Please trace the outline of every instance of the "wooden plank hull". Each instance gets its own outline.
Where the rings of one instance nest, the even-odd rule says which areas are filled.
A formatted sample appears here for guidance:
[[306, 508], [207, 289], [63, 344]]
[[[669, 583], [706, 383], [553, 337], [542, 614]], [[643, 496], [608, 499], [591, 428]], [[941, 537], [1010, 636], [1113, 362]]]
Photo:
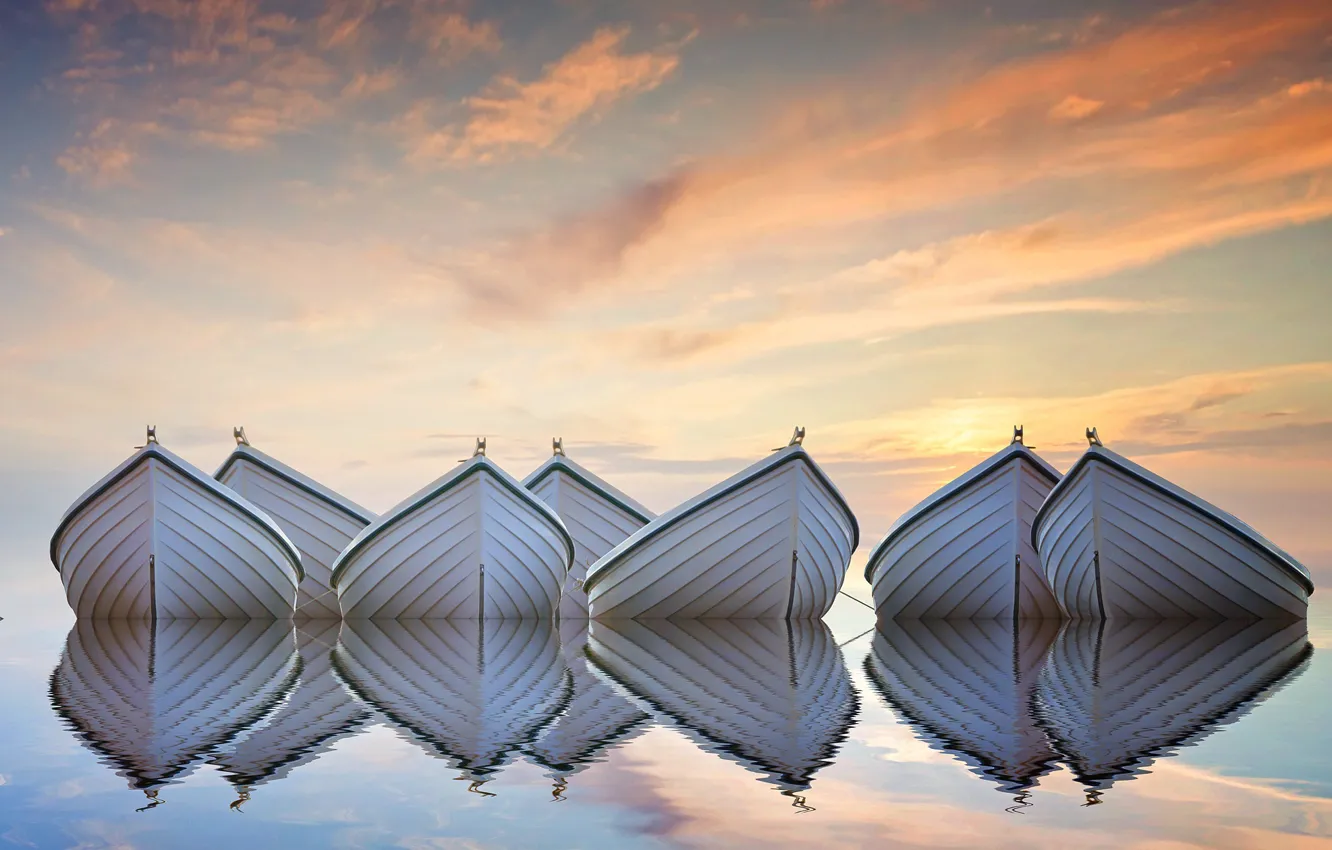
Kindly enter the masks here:
[[817, 770], [831, 762], [858, 713], [859, 703], [839, 649], [825, 624], [815, 621], [749, 620], [596, 621], [591, 627], [587, 654], [599, 672], [655, 714], [670, 721], [706, 749], [733, 760], [762, 776], [801, 806]]
[[905, 514], [872, 553], [866, 568], [866, 579], [872, 584], [876, 610], [880, 619], [971, 619], [1060, 618], [1060, 611], [1039, 564], [1039, 558], [1031, 540], [1031, 524], [1042, 502], [1059, 478], [1056, 472], [1018, 442], [982, 463]]
[[333, 656], [334, 668], [349, 690], [370, 706], [403, 737], [429, 754], [450, 761], [477, 790], [540, 734], [568, 704], [572, 694], [571, 676], [562, 662], [553, 623], [549, 620], [457, 620], [347, 621]]
[[554, 618], [564, 580], [573, 558], [573, 543], [556, 513], [486, 458], [477, 456], [385, 514], [361, 532], [336, 559], [331, 580], [336, 587], [344, 617], [360, 619], [405, 619]]
[[210, 751], [236, 737], [268, 715], [295, 686], [299, 669], [290, 623], [233, 619], [229, 620], [179, 620], [154, 623], [135, 620], [79, 620], [71, 630], [60, 663], [51, 677], [50, 692], [53, 708], [80, 740], [131, 784], [155, 799], [157, 789], [185, 775]]
[[69, 604], [78, 617], [104, 619], [160, 619], [277, 618], [291, 617], [302, 573], [299, 552], [268, 516], [234, 492], [155, 443], [149, 443], [85, 494], [65, 516], [52, 539], [51, 555], [64, 583]]
[[330, 750], [337, 742], [354, 735], [369, 722], [371, 715], [368, 709], [353, 698], [332, 671], [330, 653], [339, 640], [340, 625], [336, 620], [310, 620], [296, 628], [296, 642], [301, 663], [298, 681], [289, 696], [264, 722], [221, 751], [210, 760], [245, 799], [255, 787], [283, 778], [297, 767], [311, 762]]
[[573, 564], [564, 581], [559, 611], [561, 619], [588, 618], [588, 600], [582, 584], [589, 566], [652, 519], [651, 512], [584, 468], [563, 456], [554, 456], [524, 480], [524, 485], [558, 513], [568, 529], [575, 547]]
[[992, 620], [950, 620], [882, 621], [864, 665], [867, 677], [891, 709], [906, 721], [929, 746], [960, 758], [970, 769], [1022, 803], [1041, 777], [1053, 769], [1058, 757], [1035, 717], [1034, 700], [1041, 670], [1060, 627], [1058, 619], [1015, 622]]
[[649, 523], [590, 567], [586, 582], [591, 616], [598, 619], [708, 619], [821, 618], [831, 607], [859, 538], [857, 523], [841, 495], [803, 449], [794, 445], [775, 454]]
[[1104, 448], [1092, 447], [1043, 504], [1033, 532], [1047, 578], [1064, 613], [1070, 618], [1304, 618], [1313, 586], [1305, 569], [1240, 521]]
[[371, 513], [248, 445], [240, 445], [216, 473], [217, 480], [239, 493], [273, 519], [300, 551], [305, 575], [299, 587], [295, 611], [297, 616], [309, 618], [341, 618], [337, 594], [330, 585], [332, 563], [349, 542], [376, 517]]
[[1088, 802], [1097, 803], [1114, 783], [1145, 773], [1154, 760], [1194, 743], [1243, 716], [1304, 669], [1312, 655], [1305, 622], [1288, 620], [1179, 620], [1067, 621], [1041, 674], [1038, 694], [1041, 718], [1054, 745], [1087, 792]]

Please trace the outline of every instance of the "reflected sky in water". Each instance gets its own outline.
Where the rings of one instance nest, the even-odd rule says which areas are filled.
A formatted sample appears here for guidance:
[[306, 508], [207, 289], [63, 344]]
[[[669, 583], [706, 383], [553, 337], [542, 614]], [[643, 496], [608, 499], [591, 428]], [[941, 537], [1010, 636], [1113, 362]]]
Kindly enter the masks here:
[[181, 622], [149, 626], [85, 621], [68, 629], [0, 621], [0, 707], [6, 720], [0, 767], [0, 844], [42, 847], [169, 847], [209, 845], [375, 847], [832, 845], [991, 846], [1332, 847], [1332, 788], [1322, 710], [1329, 697], [1332, 618], [1317, 604], [1310, 624], [1216, 623], [1029, 624], [1016, 631], [1001, 623], [895, 624], [868, 631], [868, 613], [840, 603], [828, 624], [759, 622], [567, 624], [512, 622], [307, 623]]

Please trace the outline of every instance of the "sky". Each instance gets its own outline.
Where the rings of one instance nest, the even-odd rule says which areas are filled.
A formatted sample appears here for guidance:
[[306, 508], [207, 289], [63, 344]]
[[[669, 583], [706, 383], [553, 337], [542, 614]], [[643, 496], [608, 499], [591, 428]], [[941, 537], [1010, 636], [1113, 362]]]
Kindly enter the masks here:
[[64, 603], [44, 545], [68, 503], [130, 453], [153, 423], [163, 444], [211, 472], [228, 454], [232, 425], [245, 425], [252, 443], [377, 511], [450, 469], [485, 434], [491, 456], [519, 478], [541, 462], [558, 434], [571, 455], [659, 512], [740, 469], [806, 426], [805, 445], [844, 491], [864, 531], [857, 565], [900, 512], [1006, 443], [1015, 424], [1057, 468], [1072, 465], [1092, 424], [1108, 445], [1247, 520], [1328, 580], [1332, 573], [1332, 26], [1332, 4], [1319, 0], [1132, 2], [878, 0], [489, 3], [440, 0], [51, 0], [0, 5], [0, 522], [0, 572], [9, 599]]

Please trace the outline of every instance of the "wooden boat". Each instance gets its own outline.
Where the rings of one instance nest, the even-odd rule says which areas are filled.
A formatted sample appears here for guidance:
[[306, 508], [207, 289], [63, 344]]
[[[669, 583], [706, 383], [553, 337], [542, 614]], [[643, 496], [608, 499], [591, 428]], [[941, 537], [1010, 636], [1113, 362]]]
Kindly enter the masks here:
[[561, 661], [553, 621], [528, 619], [455, 620], [347, 621], [333, 656], [334, 669], [351, 692], [370, 706], [403, 737], [428, 754], [448, 760], [471, 784], [469, 790], [485, 794], [481, 787], [539, 735], [568, 704], [573, 692], [570, 674]]
[[65, 513], [52, 538], [49, 552], [64, 584], [69, 603], [79, 618], [190, 619], [291, 617], [303, 572], [298, 550], [268, 515], [244, 498], [158, 444], [154, 428], [149, 428], [147, 443], [84, 494]]
[[1115, 782], [1146, 773], [1153, 761], [1196, 743], [1222, 726], [1237, 721], [1305, 668], [1312, 655], [1304, 620], [1151, 620], [1067, 621], [1039, 678], [1039, 715], [1055, 747], [1086, 791], [1088, 805], [1098, 803]]
[[354, 537], [375, 518], [374, 514], [278, 460], [251, 446], [242, 427], [234, 430], [237, 447], [213, 476], [261, 509], [278, 524], [299, 550], [305, 575], [299, 587], [295, 612], [297, 616], [315, 618], [341, 618], [336, 592], [329, 583], [332, 562]]
[[485, 439], [478, 439], [476, 455], [386, 513], [359, 533], [334, 562], [331, 581], [338, 591], [342, 613], [347, 618], [417, 619], [422, 618], [554, 618], [564, 580], [574, 557], [574, 545], [565, 526], [553, 510], [485, 456]]
[[872, 589], [879, 619], [971, 619], [1060, 618], [1060, 610], [1048, 586], [1031, 539], [1031, 523], [1047, 494], [1060, 477], [1057, 471], [1022, 443], [1022, 428], [1017, 427], [1011, 444], [922, 501], [897, 520], [870, 556], [864, 574]]
[[637, 735], [650, 724], [650, 715], [595, 675], [584, 653], [587, 643], [588, 621], [584, 619], [562, 619], [559, 624], [561, 655], [571, 675], [572, 695], [567, 706], [527, 749], [527, 755], [546, 770], [554, 783], [553, 797], [563, 800], [571, 778], [602, 759], [605, 753]]
[[338, 742], [354, 735], [370, 721], [371, 713], [349, 693], [332, 671], [330, 654], [339, 639], [340, 623], [331, 619], [308, 620], [296, 628], [296, 643], [301, 664], [298, 681], [286, 700], [268, 717], [210, 759], [237, 790], [239, 797], [234, 807], [238, 808], [258, 786], [283, 778], [299, 766], [313, 762]]
[[1242, 521], [1106, 448], [1092, 428], [1087, 431], [1091, 446], [1050, 494], [1033, 523], [1033, 535], [1049, 584], [1066, 615], [1073, 618], [1305, 618], [1313, 584], [1307, 569]]
[[735, 761], [777, 787], [796, 807], [807, 809], [804, 795], [818, 770], [832, 762], [860, 707], [839, 649], [825, 623], [809, 620], [713, 620], [638, 620], [597, 621], [591, 626], [587, 655], [599, 672], [654, 714], [669, 721], [705, 749]]
[[299, 669], [290, 623], [258, 620], [185, 620], [163, 621], [82, 619], [71, 628], [62, 657], [49, 682], [52, 707], [81, 742], [149, 798], [148, 808], [161, 802], [157, 794], [163, 786], [182, 778], [209, 753], [263, 720], [295, 687]]
[[567, 457], [560, 438], [553, 440], [553, 456], [523, 480], [523, 484], [555, 510], [564, 522], [573, 540], [575, 552], [572, 568], [568, 572], [562, 589], [560, 612], [562, 618], [586, 618], [588, 613], [587, 596], [582, 587], [587, 567], [653, 518], [652, 512], [596, 475]]
[[881, 621], [865, 665], [866, 677], [891, 709], [931, 747], [959, 758], [974, 774], [992, 781], [1021, 807], [1040, 778], [1051, 771], [1059, 758], [1035, 718], [1034, 703], [1039, 674], [1060, 627], [1059, 620], [953, 620]]
[[789, 445], [647, 524], [591, 566], [584, 584], [593, 618], [776, 618], [801, 619], [822, 617], [833, 603], [858, 540], [858, 524], [841, 494], [801, 446], [805, 430], [798, 428]]

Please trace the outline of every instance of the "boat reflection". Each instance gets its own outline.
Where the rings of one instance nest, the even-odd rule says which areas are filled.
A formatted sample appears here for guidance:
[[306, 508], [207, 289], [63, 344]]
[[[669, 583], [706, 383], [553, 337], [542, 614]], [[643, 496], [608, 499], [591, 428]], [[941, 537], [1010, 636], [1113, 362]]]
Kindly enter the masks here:
[[344, 623], [341, 641], [333, 653], [333, 668], [352, 693], [376, 710], [390, 726], [430, 755], [443, 757], [456, 766], [472, 792], [490, 796], [482, 787], [567, 706], [574, 693], [572, 679], [561, 658], [554, 623], [549, 620], [349, 620]]
[[157, 621], [79, 620], [70, 631], [62, 657], [49, 682], [52, 707], [91, 751], [149, 797], [146, 809], [161, 804], [160, 788], [187, 775], [204, 757], [268, 715], [295, 688], [300, 668], [290, 622], [233, 619]]
[[1040, 715], [1053, 745], [1086, 790], [1087, 804], [1097, 804], [1116, 781], [1145, 773], [1154, 760], [1197, 742], [1221, 726], [1237, 720], [1281, 686], [1293, 680], [1307, 665], [1312, 653], [1305, 621], [1241, 620], [1112, 620], [1068, 622], [1063, 628], [1041, 674], [1038, 693]]
[[1036, 721], [1032, 708], [1041, 666], [1061, 626], [1059, 620], [1023, 620], [1019, 628], [1010, 620], [921, 620], [887, 621], [880, 624], [864, 666], [868, 679], [891, 709], [931, 747], [959, 757], [973, 772], [996, 783], [1002, 792], [1013, 795], [1018, 808], [1028, 804], [1029, 791], [1059, 758]]
[[800, 809], [809, 811], [804, 795], [818, 770], [831, 762], [857, 715], [859, 702], [841, 655], [828, 627], [820, 621], [772, 620], [612, 620], [592, 623], [587, 654], [602, 674], [709, 750], [730, 758], [776, 785]]
[[296, 638], [301, 666], [298, 683], [287, 699], [266, 719], [211, 759], [238, 792], [238, 798], [231, 806], [238, 809], [247, 800], [255, 787], [285, 776], [298, 766], [312, 762], [338, 741], [353, 735], [370, 721], [371, 713], [350, 695], [333, 673], [331, 666], [331, 653], [339, 638], [341, 622], [336, 620], [306, 620], [297, 625]]
[[531, 760], [545, 768], [554, 783], [553, 796], [558, 801], [564, 800], [570, 779], [594, 763], [601, 761], [606, 751], [637, 736], [652, 719], [648, 714], [595, 675], [585, 654], [588, 632], [588, 620], [571, 618], [560, 622], [560, 641], [563, 660], [571, 675], [573, 693], [568, 705], [526, 751]]

